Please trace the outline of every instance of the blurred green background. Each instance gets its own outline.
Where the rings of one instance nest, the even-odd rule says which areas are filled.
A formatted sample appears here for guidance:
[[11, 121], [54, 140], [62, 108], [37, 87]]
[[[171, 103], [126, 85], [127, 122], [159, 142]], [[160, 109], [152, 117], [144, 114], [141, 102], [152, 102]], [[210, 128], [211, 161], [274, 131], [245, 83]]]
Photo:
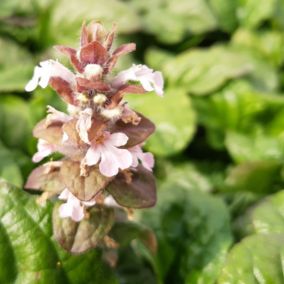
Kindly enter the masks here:
[[[162, 70], [166, 81], [165, 96], [162, 100], [153, 94], [142, 96], [127, 96], [133, 107], [153, 120], [158, 130], [145, 147], [156, 156], [156, 173], [158, 185], [158, 203], [155, 208], [136, 212], [135, 218], [155, 231], [158, 243], [157, 255], [153, 255], [140, 243], [126, 244], [120, 248], [116, 267], [110, 269], [103, 263], [101, 253], [97, 250], [78, 256], [70, 256], [58, 248], [51, 238], [50, 210], [45, 209], [36, 215], [32, 212], [37, 204], [22, 192], [16, 192], [11, 196], [4, 189], [3, 181], [0, 196], [0, 283], [115, 283], [138, 284], [142, 283], [233, 284], [284, 284], [284, 240], [284, 96], [284, 0], [70, 0], [0, 0], [0, 176], [21, 189], [33, 166], [30, 158], [36, 150], [36, 141], [32, 137], [32, 127], [45, 115], [47, 103], [62, 110], [65, 106], [51, 89], [38, 89], [32, 94], [23, 92], [24, 86], [31, 77], [34, 66], [40, 61], [49, 58], [58, 58], [67, 64], [51, 46], [58, 44], [67, 44], [77, 48], [81, 24], [85, 20], [98, 20], [108, 27], [115, 23], [118, 27], [117, 43], [136, 42], [138, 51], [122, 59], [114, 72], [130, 67], [132, 63], [144, 63], [156, 70]], [[17, 225], [10, 222], [12, 214], [18, 221]], [[58, 269], [59, 260], [63, 263], [62, 274]]]

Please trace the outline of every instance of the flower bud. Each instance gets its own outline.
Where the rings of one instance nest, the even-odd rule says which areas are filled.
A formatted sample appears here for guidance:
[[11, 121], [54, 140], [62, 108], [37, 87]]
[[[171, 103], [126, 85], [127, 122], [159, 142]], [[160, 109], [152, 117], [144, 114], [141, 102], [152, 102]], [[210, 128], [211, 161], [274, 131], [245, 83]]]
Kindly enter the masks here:
[[94, 96], [93, 101], [95, 104], [102, 105], [107, 99], [107, 97], [103, 94], [98, 94]]
[[98, 64], [89, 64], [85, 67], [84, 72], [84, 74], [87, 79], [97, 79], [101, 78], [103, 71], [102, 67]]
[[109, 109], [102, 108], [100, 112], [102, 116], [103, 116], [108, 119], [114, 120], [120, 117], [122, 113], [122, 110], [120, 106], [115, 108]]
[[88, 98], [85, 94], [81, 93], [80, 92], [77, 96], [77, 100], [82, 103], [84, 103], [88, 102]]

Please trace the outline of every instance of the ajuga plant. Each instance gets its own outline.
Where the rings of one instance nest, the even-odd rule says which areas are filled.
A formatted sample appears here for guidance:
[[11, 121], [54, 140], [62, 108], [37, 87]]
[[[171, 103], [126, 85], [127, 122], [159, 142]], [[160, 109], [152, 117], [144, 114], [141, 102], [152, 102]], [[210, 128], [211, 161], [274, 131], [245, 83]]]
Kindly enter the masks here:
[[73, 253], [79, 253], [96, 246], [116, 246], [116, 241], [108, 235], [114, 225], [127, 219], [133, 208], [147, 208], [155, 205], [156, 199], [155, 179], [152, 172], [154, 161], [153, 155], [142, 150], [143, 143], [155, 130], [154, 124], [141, 114], [131, 109], [125, 100], [127, 94], [142, 95], [146, 92], [155, 91], [157, 95], [163, 96], [163, 78], [161, 73], [153, 70], [144, 65], [135, 65], [115, 75], [111, 74], [119, 57], [135, 50], [136, 46], [132, 43], [125, 44], [113, 50], [112, 46], [115, 36], [115, 26], [110, 32], [106, 31], [100, 23], [92, 22], [82, 26], [79, 49], [63, 46], [56, 46], [57, 50], [69, 58], [74, 69], [73, 72], [54, 59], [41, 62], [35, 67], [33, 76], [26, 86], [26, 91], [33, 91], [38, 85], [43, 88], [49, 85], [53, 88], [67, 105], [67, 113], [59, 111], [51, 106], [47, 106], [47, 116], [35, 126], [33, 134], [38, 140], [38, 150], [33, 157], [33, 162], [38, 162], [55, 152], [62, 154], [62, 159], [55, 161], [51, 160], [41, 165], [32, 171], [25, 185], [26, 189], [43, 191], [38, 201], [42, 203], [50, 199], [55, 203], [53, 211], [53, 224], [54, 236], [63, 247]]

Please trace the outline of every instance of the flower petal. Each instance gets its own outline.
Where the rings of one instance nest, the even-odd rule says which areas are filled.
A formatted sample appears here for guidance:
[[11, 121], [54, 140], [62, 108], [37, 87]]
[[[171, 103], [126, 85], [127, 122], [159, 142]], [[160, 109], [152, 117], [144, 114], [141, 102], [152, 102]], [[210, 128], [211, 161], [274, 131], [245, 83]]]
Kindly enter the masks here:
[[108, 177], [110, 177], [114, 176], [118, 174], [119, 166], [119, 164], [116, 158], [112, 153], [111, 151], [106, 150], [101, 153], [101, 161], [99, 165], [99, 169], [102, 174]]
[[35, 163], [39, 162], [43, 159], [51, 154], [56, 151], [56, 147], [53, 145], [42, 139], [39, 139], [38, 142], [37, 149], [38, 147], [38, 152], [36, 152], [33, 156], [32, 161]]
[[61, 205], [60, 204], [59, 210], [59, 214], [61, 218], [66, 218], [71, 216], [72, 214], [72, 207], [69, 205], [71, 204], [65, 203]]
[[125, 145], [127, 143], [128, 139], [127, 135], [123, 133], [119, 132], [117, 133], [115, 133], [111, 134], [107, 142], [108, 142], [112, 145], [117, 147]]
[[131, 80], [140, 82], [143, 87], [146, 91], [151, 91], [155, 90], [155, 91], [159, 96], [163, 96], [163, 88], [164, 84], [163, 80], [162, 73], [158, 71], [155, 72], [151, 69], [145, 65], [136, 65], [134, 64], [133, 66], [126, 70], [119, 73], [114, 79], [112, 83], [113, 87], [120, 87], [126, 83], [126, 82]]
[[83, 206], [79, 206], [77, 207], [73, 207], [72, 210], [71, 218], [76, 222], [77, 222], [81, 221], [84, 217], [84, 211]]
[[95, 148], [91, 147], [90, 147], [87, 152], [85, 157], [85, 161], [86, 165], [91, 166], [97, 164], [101, 156], [100, 148], [98, 147]]
[[59, 214], [61, 218], [64, 218], [69, 217], [76, 222], [77, 222], [81, 221], [84, 217], [84, 209], [79, 199], [77, 199], [67, 188], [59, 195], [59, 199], [66, 199], [67, 197], [67, 202], [63, 204], [59, 207]]
[[67, 188], [65, 188], [58, 197], [58, 199], [65, 200], [67, 200], [69, 196], [70, 192]]
[[93, 112], [91, 108], [86, 108], [86, 109], [80, 112], [79, 115], [78, 122], [77, 120], [76, 127], [77, 131], [82, 141], [88, 144], [90, 143], [88, 135], [88, 131], [91, 127], [92, 123], [92, 116]]
[[139, 159], [140, 159], [143, 166], [145, 168], [151, 171], [154, 166], [154, 157], [152, 153], [146, 152], [148, 153], [143, 153], [139, 155]]
[[112, 147], [111, 151], [114, 157], [116, 158], [119, 168], [123, 170], [128, 168], [132, 165], [132, 161], [133, 162], [131, 153], [127, 150], [125, 149], [121, 149], [113, 147]]
[[42, 74], [41, 69], [42, 68], [38, 66], [37, 65], [34, 69], [33, 77], [32, 78], [27, 84], [25, 87], [25, 91], [30, 92], [36, 89], [37, 86], [40, 78]]

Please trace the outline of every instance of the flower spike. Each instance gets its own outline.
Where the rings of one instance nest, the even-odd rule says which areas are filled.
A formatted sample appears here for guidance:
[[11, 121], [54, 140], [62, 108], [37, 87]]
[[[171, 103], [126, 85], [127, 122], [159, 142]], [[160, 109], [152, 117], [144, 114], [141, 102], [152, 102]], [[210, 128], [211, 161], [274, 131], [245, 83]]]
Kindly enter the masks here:
[[[117, 48], [112, 50], [116, 26], [108, 33], [100, 23], [92, 22], [88, 25], [83, 23], [80, 40], [80, 45], [78, 49], [58, 45], [56, 49], [68, 56], [75, 70], [71, 71], [56, 60], [41, 61], [35, 68], [33, 76], [26, 86], [26, 91], [33, 91], [38, 85], [43, 88], [49, 85], [54, 89], [67, 105], [67, 113], [59, 111], [49, 105], [47, 116], [35, 126], [33, 133], [38, 140], [38, 150], [33, 157], [33, 161], [37, 163], [55, 152], [59, 153], [63, 156], [59, 162], [47, 162], [33, 170], [29, 177], [25, 187], [32, 190], [40, 190], [44, 192], [41, 198], [41, 203], [48, 198], [55, 197], [61, 202], [54, 210], [55, 229], [63, 222], [84, 222], [85, 226], [94, 219], [97, 213], [100, 217], [98, 222], [105, 220], [107, 225], [101, 232], [107, 234], [113, 223], [113, 210], [124, 210], [129, 213], [129, 208], [142, 208], [154, 206], [156, 199], [155, 180], [152, 171], [154, 164], [154, 158], [151, 153], [143, 152], [141, 146], [155, 130], [155, 125], [141, 114], [131, 109], [124, 98], [126, 94], [138, 94], [142, 95], [147, 92], [155, 91], [159, 96], [163, 96], [163, 77], [159, 71], [155, 71], [144, 65], [134, 65], [128, 69], [120, 72], [115, 76], [111, 73], [119, 57], [135, 50], [136, 45], [132, 43], [124, 44]], [[100, 224], [89, 226], [96, 229]], [[55, 232], [55, 236], [61, 235]]]

